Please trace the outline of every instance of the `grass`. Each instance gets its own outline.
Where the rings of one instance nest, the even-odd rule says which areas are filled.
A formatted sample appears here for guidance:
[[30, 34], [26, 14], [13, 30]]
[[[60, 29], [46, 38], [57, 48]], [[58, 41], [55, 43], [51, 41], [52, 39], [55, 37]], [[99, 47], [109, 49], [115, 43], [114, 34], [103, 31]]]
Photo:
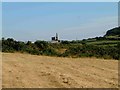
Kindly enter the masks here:
[[115, 44], [116, 45], [119, 41], [120, 43], [120, 41], [115, 40], [117, 41], [113, 40], [115, 41], [110, 40], [112, 41], [105, 40], [101, 40], [103, 41], [97, 41], [91, 42], [87, 42], [87, 44], [98, 45], [110, 44], [111, 45]]

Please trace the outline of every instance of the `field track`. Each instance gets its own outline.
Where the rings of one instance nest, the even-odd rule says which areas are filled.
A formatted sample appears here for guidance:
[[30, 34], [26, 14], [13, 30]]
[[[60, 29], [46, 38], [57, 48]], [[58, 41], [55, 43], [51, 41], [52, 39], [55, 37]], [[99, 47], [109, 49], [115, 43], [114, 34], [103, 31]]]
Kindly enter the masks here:
[[116, 88], [118, 85], [118, 61], [116, 60], [108, 60], [92, 58], [68, 58], [41, 56], [27, 54], [13, 53], [2, 53], [2, 87], [9, 88], [53, 88], [57, 88], [55, 87], [62, 88], [75, 88], [73, 87], [80, 88]]

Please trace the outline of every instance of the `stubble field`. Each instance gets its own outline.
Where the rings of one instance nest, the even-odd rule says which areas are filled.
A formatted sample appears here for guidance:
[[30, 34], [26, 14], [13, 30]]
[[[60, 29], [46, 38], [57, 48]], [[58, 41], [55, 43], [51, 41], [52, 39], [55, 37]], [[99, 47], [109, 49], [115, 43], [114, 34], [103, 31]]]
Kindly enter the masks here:
[[118, 86], [118, 61], [116, 60], [108, 60], [92, 58], [66, 58], [56, 57], [40, 56], [27, 54], [15, 53], [2, 53], [2, 87], [5, 88], [117, 88]]

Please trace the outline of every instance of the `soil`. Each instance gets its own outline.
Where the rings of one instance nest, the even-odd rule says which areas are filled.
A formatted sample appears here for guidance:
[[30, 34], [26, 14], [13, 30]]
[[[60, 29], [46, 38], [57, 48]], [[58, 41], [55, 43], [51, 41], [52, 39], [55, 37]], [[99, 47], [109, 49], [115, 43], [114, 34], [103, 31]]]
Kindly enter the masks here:
[[117, 88], [118, 86], [118, 61], [116, 60], [108, 60], [93, 58], [66, 58], [56, 57], [42, 56], [26, 54], [16, 53], [2, 53], [2, 87], [5, 88]]

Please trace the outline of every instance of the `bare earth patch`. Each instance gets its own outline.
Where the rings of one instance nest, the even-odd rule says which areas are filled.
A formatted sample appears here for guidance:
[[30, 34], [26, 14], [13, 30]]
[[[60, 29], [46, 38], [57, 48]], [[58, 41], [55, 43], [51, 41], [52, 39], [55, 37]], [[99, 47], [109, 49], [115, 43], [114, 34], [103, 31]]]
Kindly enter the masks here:
[[118, 61], [116, 60], [108, 60], [92, 58], [63, 58], [55, 57], [41, 56], [25, 54], [15, 53], [2, 53], [2, 87], [7, 88], [51, 88], [95, 88], [117, 88], [118, 86]]

